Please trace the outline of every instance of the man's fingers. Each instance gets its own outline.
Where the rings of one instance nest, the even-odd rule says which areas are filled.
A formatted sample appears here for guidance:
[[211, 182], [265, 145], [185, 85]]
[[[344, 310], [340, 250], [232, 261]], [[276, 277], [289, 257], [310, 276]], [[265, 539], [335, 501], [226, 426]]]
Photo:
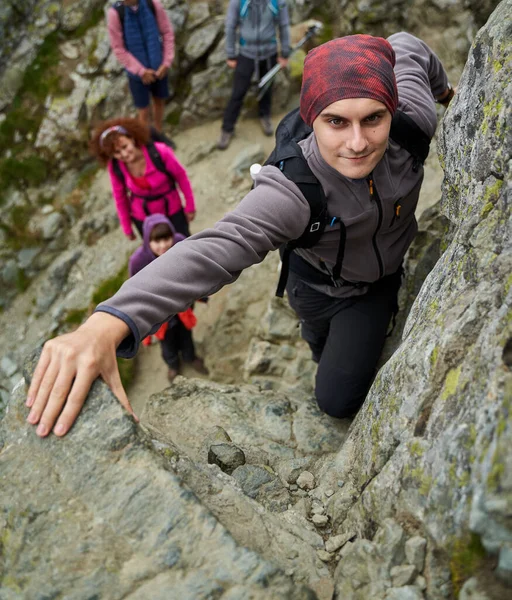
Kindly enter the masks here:
[[36, 397], [42, 380], [50, 363], [50, 350], [45, 346], [40, 357], [32, 378], [27, 395], [26, 406], [31, 407], [34, 403]]
[[75, 379], [63, 410], [58, 417], [57, 422], [53, 430], [54, 434], [58, 436], [62, 436], [66, 434], [74, 423], [82, 408], [92, 384], [98, 375], [90, 370], [78, 372]]
[[123, 386], [120, 377], [116, 361], [114, 369], [110, 369], [109, 371], [102, 374], [102, 377], [122, 405], [134, 418], [138, 422], [140, 421], [134, 412]]
[[45, 408], [59, 372], [59, 368], [55, 360], [49, 362], [49, 364], [46, 369], [40, 382], [36, 395], [33, 399], [31, 409], [27, 418], [28, 422], [34, 425], [38, 423], [41, 415]]
[[36, 432], [40, 437], [44, 437], [49, 434], [63, 407], [66, 403], [69, 393], [73, 385], [73, 382], [76, 372], [73, 366], [65, 366], [60, 368], [52, 388], [47, 402], [39, 419], [39, 423]]

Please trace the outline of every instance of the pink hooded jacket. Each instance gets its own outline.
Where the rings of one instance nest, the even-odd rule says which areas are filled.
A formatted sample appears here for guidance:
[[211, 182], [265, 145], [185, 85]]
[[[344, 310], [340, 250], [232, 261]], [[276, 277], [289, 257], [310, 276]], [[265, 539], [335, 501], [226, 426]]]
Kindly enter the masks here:
[[156, 147], [160, 154], [166, 168], [173, 177], [177, 187], [170, 189], [170, 182], [166, 174], [158, 170], [152, 162], [146, 147], [141, 147], [147, 164], [144, 176], [151, 189], [143, 189], [137, 186], [123, 162], [119, 160], [119, 165], [124, 175], [126, 186], [115, 174], [110, 161], [108, 167], [116, 207], [121, 226], [125, 235], [129, 236], [133, 233], [131, 219], [144, 221], [147, 216], [144, 210], [144, 200], [136, 195], [149, 196], [161, 195], [162, 199], [146, 202], [150, 214], [160, 213], [169, 216], [178, 212], [183, 208], [181, 198], [177, 188], [178, 186], [185, 198], [185, 213], [195, 212], [195, 203], [192, 188], [185, 169], [177, 159], [172, 149], [163, 143], [155, 142]]

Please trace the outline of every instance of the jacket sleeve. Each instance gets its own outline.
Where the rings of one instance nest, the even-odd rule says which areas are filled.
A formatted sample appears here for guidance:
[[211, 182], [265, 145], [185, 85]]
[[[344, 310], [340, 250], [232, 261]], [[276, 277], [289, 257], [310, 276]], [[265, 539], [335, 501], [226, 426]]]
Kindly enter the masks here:
[[124, 185], [114, 173], [111, 162], [108, 163], [108, 170], [113, 194], [117, 212], [122, 229], [125, 235], [128, 236], [132, 235], [133, 231], [130, 217], [129, 202]]
[[240, 12], [240, 0], [230, 0], [228, 7], [225, 23], [226, 49], [226, 53], [227, 59], [235, 59], [237, 56], [237, 52], [236, 35], [239, 24]]
[[258, 175], [256, 187], [241, 201], [237, 208], [213, 226], [177, 244], [124, 284], [115, 296], [98, 306], [97, 310], [107, 312], [123, 320], [131, 328], [131, 333], [118, 348], [118, 355], [130, 357], [136, 353], [140, 340], [156, 329], [173, 315], [186, 309], [197, 299], [213, 294], [224, 286], [236, 280], [242, 270], [253, 264], [261, 262], [269, 251], [277, 249], [284, 242], [299, 237], [307, 224], [310, 212], [309, 205], [296, 186], [275, 167], [267, 166]]
[[290, 22], [288, 9], [286, 1], [279, 0], [279, 28], [280, 50], [280, 56], [284, 58], [288, 58], [290, 54], [291, 50], [290, 45]]
[[109, 37], [112, 50], [117, 59], [125, 69], [131, 73], [140, 77], [144, 74], [145, 68], [132, 54], [128, 52], [125, 46], [123, 34], [121, 27], [121, 23], [117, 11], [113, 8], [109, 8], [107, 15], [107, 24]]
[[175, 55], [175, 41], [173, 28], [165, 10], [159, 0], [153, 0], [153, 4], [155, 8], [155, 14], [159, 31], [162, 37], [162, 43], [163, 63], [168, 69], [171, 66]]
[[426, 43], [410, 34], [401, 32], [388, 37], [396, 55], [395, 74], [397, 82], [399, 101], [399, 108], [411, 117], [430, 137], [434, 135], [437, 123], [437, 116], [434, 97], [442, 94], [448, 86], [448, 79], [445, 71], [439, 59]]
[[185, 199], [185, 205], [184, 209], [186, 213], [195, 212], [195, 201], [190, 180], [186, 171], [182, 164], [178, 160], [172, 149], [164, 144], [158, 143], [158, 149], [166, 168], [171, 174], [175, 180]]

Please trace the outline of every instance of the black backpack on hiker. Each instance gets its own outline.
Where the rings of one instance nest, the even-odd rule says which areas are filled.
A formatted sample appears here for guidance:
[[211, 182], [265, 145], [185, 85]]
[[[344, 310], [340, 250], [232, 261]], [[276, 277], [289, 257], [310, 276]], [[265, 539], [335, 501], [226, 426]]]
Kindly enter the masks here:
[[[149, 155], [156, 169], [163, 173], [167, 176], [170, 185], [169, 192], [176, 188], [175, 180], [173, 176], [166, 168], [162, 158], [158, 150], [155, 145], [155, 142], [160, 142], [170, 147], [174, 150], [176, 147], [173, 141], [164, 134], [151, 127], [150, 130], [151, 141], [146, 146]], [[115, 175], [123, 184], [127, 189], [125, 178], [117, 159], [113, 158], [111, 161], [113, 171]], [[160, 200], [162, 195], [138, 195], [132, 194], [143, 199], [143, 208], [146, 215], [151, 214], [146, 203], [153, 201]]]
[[[282, 264], [280, 277], [275, 296], [283, 297], [289, 272], [291, 252], [296, 248], [311, 248], [318, 243], [327, 224], [340, 223], [340, 237], [336, 262], [331, 276], [327, 276], [333, 286], [340, 277], [345, 248], [346, 232], [343, 222], [337, 217], [333, 217], [328, 214], [326, 197], [321, 184], [308, 166], [298, 142], [309, 136], [313, 130], [301, 119], [298, 108], [285, 115], [276, 129], [276, 146], [264, 164], [275, 166], [281, 170], [287, 178], [294, 182], [307, 200], [310, 208], [310, 219], [304, 231], [300, 237], [285, 244], [280, 250]], [[397, 110], [393, 117], [390, 133], [390, 138], [410, 153], [414, 159], [413, 170], [417, 171], [427, 158], [431, 140], [412, 119], [401, 111]], [[366, 284], [362, 282], [347, 282], [343, 284], [358, 287]], [[320, 276], [325, 275], [317, 271]]]

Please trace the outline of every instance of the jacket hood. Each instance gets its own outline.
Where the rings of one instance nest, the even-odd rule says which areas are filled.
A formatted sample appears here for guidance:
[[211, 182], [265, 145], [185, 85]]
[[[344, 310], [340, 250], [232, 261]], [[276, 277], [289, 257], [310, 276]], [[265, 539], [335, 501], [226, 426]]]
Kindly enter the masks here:
[[169, 226], [170, 229], [175, 242], [176, 242], [176, 232], [174, 227], [171, 222], [166, 216], [162, 214], [157, 213], [149, 216], [144, 220], [143, 227], [143, 246], [145, 251], [151, 252], [150, 245], [149, 246], [151, 232], [155, 226], [161, 223], [164, 223]]

